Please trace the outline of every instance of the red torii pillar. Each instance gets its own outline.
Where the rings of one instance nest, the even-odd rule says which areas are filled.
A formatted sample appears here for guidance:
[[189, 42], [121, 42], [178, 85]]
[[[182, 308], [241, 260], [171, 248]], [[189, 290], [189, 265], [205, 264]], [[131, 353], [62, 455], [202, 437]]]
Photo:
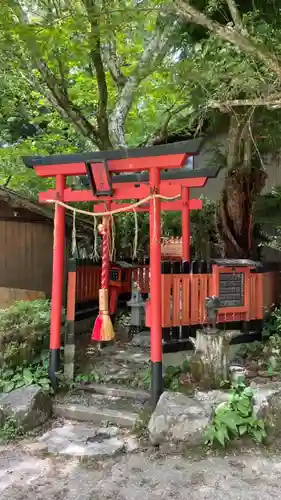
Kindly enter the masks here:
[[[53, 268], [52, 289], [51, 312], [50, 345], [49, 376], [53, 384], [56, 384], [56, 374], [60, 368], [61, 327], [62, 321], [62, 312], [64, 273], [64, 260], [65, 238], [65, 208], [57, 204], [55, 207], [54, 226], [53, 235]], [[65, 185], [65, 176], [60, 174], [56, 176], [56, 199], [63, 200]]]
[[[160, 198], [154, 198], [150, 203], [149, 211], [150, 233], [150, 282], [151, 304], [151, 308], [153, 312], [151, 319], [151, 347], [152, 391], [152, 401], [153, 407], [156, 407], [158, 400], [162, 393], [163, 389], [162, 360], [162, 333], [161, 320], [162, 316], [161, 297], [161, 202]], [[160, 182], [160, 169], [156, 168], [150, 168], [149, 175], [150, 190], [152, 194], [159, 194]]]

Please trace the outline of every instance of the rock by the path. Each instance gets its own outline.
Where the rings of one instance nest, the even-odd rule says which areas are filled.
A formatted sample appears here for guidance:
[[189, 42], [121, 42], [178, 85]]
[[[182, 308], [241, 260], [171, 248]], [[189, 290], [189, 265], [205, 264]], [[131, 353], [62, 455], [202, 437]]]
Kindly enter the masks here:
[[0, 395], [0, 416], [2, 411], [5, 420], [8, 418], [13, 418], [24, 431], [29, 431], [39, 426], [48, 420], [52, 413], [52, 402], [50, 396], [39, 387], [35, 385], [14, 390], [9, 393]]
[[133, 338], [130, 344], [135, 347], [148, 348], [150, 347], [150, 333], [147, 331], [143, 331], [145, 332], [141, 332], [133, 336]]
[[227, 393], [223, 391], [219, 390], [212, 390], [206, 392], [200, 391], [196, 391], [194, 397], [197, 401], [198, 401], [203, 405], [205, 409], [207, 414], [211, 415], [214, 408], [219, 404], [226, 401], [227, 399]]
[[255, 409], [256, 409], [258, 418], [265, 419], [267, 423], [270, 427], [271, 434], [280, 436], [281, 426], [281, 384], [278, 382], [273, 382], [270, 384], [266, 384], [258, 388], [257, 392], [255, 396]]
[[4, 413], [2, 409], [0, 407], [0, 427], [2, 427], [4, 425], [5, 419]]
[[[157, 445], [166, 442], [170, 442], [174, 443], [183, 442], [193, 445], [201, 442], [205, 428], [208, 424], [212, 416], [213, 409], [219, 404], [227, 400], [227, 392], [216, 390], [206, 392], [196, 392], [194, 398], [187, 397], [180, 393], [164, 392], [159, 400], [157, 407], [152, 415], [148, 426], [150, 437], [152, 444]], [[273, 383], [255, 387], [254, 404], [254, 409], [258, 418], [264, 419], [268, 422], [272, 429], [273, 433], [280, 433], [281, 429], [281, 385], [278, 381]]]
[[179, 442], [184, 441], [192, 445], [196, 445], [201, 441], [202, 433], [208, 423], [210, 415], [202, 403], [194, 398], [187, 397], [180, 393], [164, 392], [160, 398], [157, 406], [151, 417], [148, 427], [150, 439], [151, 443], [155, 445], [161, 444], [165, 441]]
[[56, 427], [47, 432], [38, 439], [41, 446], [45, 446], [46, 451], [56, 454], [77, 457], [93, 457], [97, 458], [110, 457], [125, 451], [131, 452], [136, 451], [139, 447], [138, 441], [132, 436], [126, 436], [120, 432], [119, 428], [112, 426], [99, 428], [85, 424], [67, 422], [61, 427]]

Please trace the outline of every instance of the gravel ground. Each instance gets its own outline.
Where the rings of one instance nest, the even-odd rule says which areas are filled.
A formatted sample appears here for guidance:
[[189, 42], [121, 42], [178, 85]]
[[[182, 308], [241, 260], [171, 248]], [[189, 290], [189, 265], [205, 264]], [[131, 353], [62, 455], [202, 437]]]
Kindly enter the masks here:
[[76, 460], [65, 460], [61, 458], [39, 456], [22, 451], [22, 446], [8, 446], [0, 450], [0, 500], [156, 500], [160, 499], [165, 500], [173, 499], [180, 500], [226, 500], [237, 500], [276, 499], [281, 498], [281, 455], [270, 455], [256, 451], [251, 453], [226, 456], [213, 456], [195, 460], [174, 456], [161, 457], [146, 453], [130, 454], [102, 462], [95, 461], [84, 464]]

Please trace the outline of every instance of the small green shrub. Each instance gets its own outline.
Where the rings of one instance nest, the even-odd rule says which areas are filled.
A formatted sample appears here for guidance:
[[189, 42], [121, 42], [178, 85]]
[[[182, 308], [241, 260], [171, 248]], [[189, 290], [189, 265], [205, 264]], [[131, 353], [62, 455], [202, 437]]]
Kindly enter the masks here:
[[0, 392], [8, 393], [15, 389], [28, 386], [33, 384], [40, 386], [44, 391], [50, 392], [51, 388], [50, 381], [48, 377], [48, 353], [43, 353], [35, 359], [30, 365], [24, 364], [13, 369], [9, 367], [5, 367], [0, 369]]
[[[182, 365], [176, 366], [169, 366], [165, 369], [165, 373], [163, 379], [163, 384], [164, 388], [174, 391], [180, 391], [182, 387], [181, 377], [189, 372], [189, 364], [188, 360], [185, 360]], [[137, 388], [141, 388], [147, 390], [151, 390], [151, 366], [152, 365], [148, 364], [135, 376], [131, 382], [132, 387]]]
[[150, 408], [146, 407], [139, 412], [138, 417], [134, 425], [134, 426], [133, 430], [137, 437], [142, 438], [146, 438], [148, 435], [148, 425], [152, 414], [152, 410]]
[[151, 389], [151, 367], [150, 363], [145, 365], [143, 369], [142, 369], [135, 375], [134, 375], [129, 383], [134, 388], [149, 390]]
[[267, 315], [264, 325], [263, 334], [263, 338], [267, 340], [270, 336], [278, 334], [280, 337], [281, 333], [281, 308], [275, 308], [271, 313]]
[[163, 382], [164, 388], [169, 389], [173, 391], [180, 391], [182, 387], [182, 383], [181, 380], [182, 376], [187, 374], [188, 373], [189, 373], [190, 368], [188, 360], [186, 360], [181, 364], [183, 365], [175, 366], [168, 366], [165, 371], [164, 378]]
[[244, 343], [240, 345], [236, 352], [236, 356], [237, 358], [250, 359], [254, 359], [258, 358], [262, 354], [264, 346], [263, 342], [255, 341], [254, 342], [248, 343]]
[[[50, 301], [46, 299], [39, 299], [32, 301], [21, 301], [15, 302], [9, 309], [0, 310], [0, 367], [8, 366], [12, 368], [20, 365], [26, 361], [31, 362], [35, 356], [48, 347], [49, 342], [50, 320]], [[64, 320], [64, 310], [63, 312], [63, 322]]]
[[94, 382], [98, 383], [102, 382], [102, 378], [101, 375], [94, 370], [87, 374], [78, 374], [75, 378], [74, 384], [88, 383]]
[[0, 366], [5, 366], [14, 367], [19, 365], [24, 361], [29, 361], [33, 359], [35, 355], [48, 346], [50, 325], [50, 301], [41, 299], [32, 301], [18, 301], [9, 308], [0, 311]]
[[250, 387], [246, 387], [241, 377], [236, 383], [232, 384], [231, 388], [228, 394], [228, 401], [219, 404], [214, 412], [211, 424], [207, 428], [205, 434], [205, 444], [213, 445], [218, 444], [224, 447], [232, 440], [238, 437], [249, 435], [256, 443], [262, 443], [267, 434], [265, 428], [264, 422], [256, 417], [254, 410], [253, 389]]
[[23, 430], [13, 418], [7, 418], [4, 424], [0, 429], [0, 442], [7, 442], [12, 441], [23, 435]]

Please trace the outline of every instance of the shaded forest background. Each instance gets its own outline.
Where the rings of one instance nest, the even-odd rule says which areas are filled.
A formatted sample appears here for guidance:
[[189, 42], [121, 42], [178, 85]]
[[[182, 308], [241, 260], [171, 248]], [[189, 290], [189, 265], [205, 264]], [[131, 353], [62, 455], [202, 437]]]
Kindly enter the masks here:
[[[215, 151], [210, 165], [219, 163], [225, 172], [225, 183], [218, 204], [206, 199], [204, 211], [192, 214], [193, 255], [201, 258], [203, 246], [211, 254], [219, 254], [231, 257], [257, 257], [258, 244], [265, 240], [279, 248], [279, 236], [281, 191], [277, 185], [272, 194], [261, 196], [267, 173], [264, 158], [267, 153], [279, 156], [281, 136], [281, 7], [278, 0], [176, 0], [172, 1], [134, 0], [1, 0], [0, 41], [0, 163], [2, 185], [36, 198], [39, 191], [51, 185], [49, 180], [37, 178], [33, 172], [24, 168], [20, 156], [100, 150], [170, 142], [195, 137], [212, 138], [222, 131], [228, 131], [226, 155]], [[133, 214], [126, 214], [116, 218], [117, 245], [131, 254], [135, 230]], [[163, 214], [163, 234], [180, 236], [180, 214]], [[139, 216], [139, 254], [144, 253], [147, 242], [147, 216]], [[271, 225], [276, 229], [274, 239], [266, 229]], [[78, 184], [80, 179], [71, 179], [72, 183]]]

